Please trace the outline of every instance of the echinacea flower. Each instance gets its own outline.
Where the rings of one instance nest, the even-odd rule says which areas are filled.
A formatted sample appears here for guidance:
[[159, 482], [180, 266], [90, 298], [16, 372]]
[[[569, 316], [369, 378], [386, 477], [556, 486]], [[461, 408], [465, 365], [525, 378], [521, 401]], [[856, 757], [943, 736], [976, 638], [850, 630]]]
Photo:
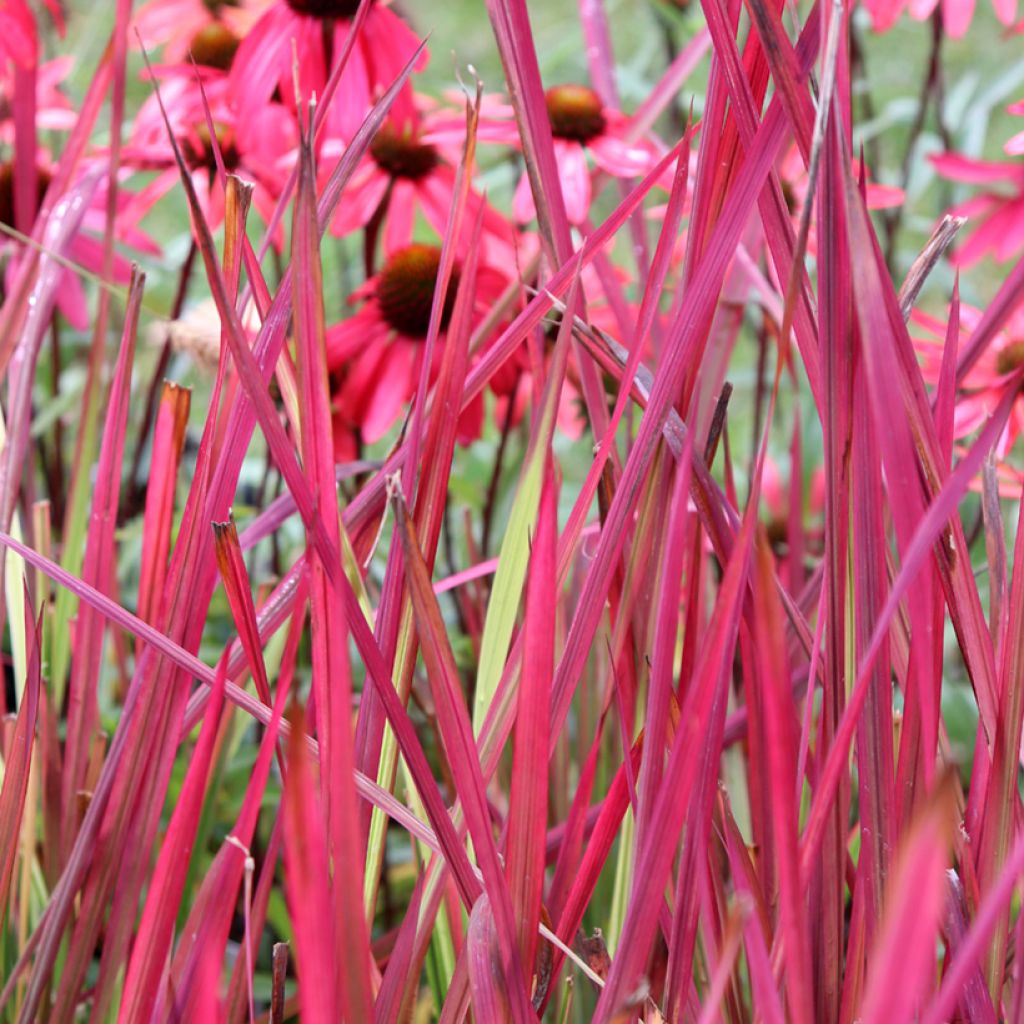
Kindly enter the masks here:
[[268, 6], [269, 0], [151, 0], [139, 9], [133, 23], [145, 48], [164, 45], [164, 60], [168, 62], [188, 62], [190, 52], [197, 64], [227, 70], [241, 41]]
[[[885, 32], [893, 26], [906, 8], [914, 19], [920, 21], [927, 20], [939, 5], [939, 0], [907, 0], [866, 0], [865, 6], [871, 17], [873, 29], [877, 32]], [[974, 14], [975, 0], [941, 0], [942, 24], [943, 31], [948, 38], [959, 39], [964, 35], [969, 27]], [[1017, 0], [993, 0], [993, 8], [998, 19], [1004, 26], [1011, 26], [1016, 16]]]
[[[358, 0], [276, 0], [246, 36], [235, 58], [231, 71], [232, 92], [240, 122], [246, 132], [277, 89], [286, 104], [292, 104], [295, 96], [293, 69], [297, 65], [301, 97], [322, 96], [335, 61], [343, 49], [352, 19], [359, 8]], [[404, 21], [390, 9], [385, 0], [375, 0], [367, 15], [362, 30], [341, 77], [337, 93], [326, 115], [330, 130], [345, 141], [352, 138], [379, 93], [391, 85], [414, 53], [420, 41]], [[390, 116], [398, 125], [405, 125], [413, 116], [411, 88], [407, 82], [391, 109]], [[425, 50], [416, 70], [422, 70], [427, 58]]]
[[931, 161], [941, 176], [958, 182], [1005, 187], [990, 189], [955, 206], [949, 211], [952, 215], [967, 217], [970, 223], [968, 240], [953, 252], [953, 261], [962, 266], [968, 266], [978, 261], [988, 251], [998, 261], [1005, 261], [1024, 249], [1024, 161], [996, 161], [973, 159], [953, 152], [930, 156]]
[[[266, 221], [270, 218], [287, 173], [287, 160], [297, 143], [294, 119], [280, 104], [267, 103], [257, 115], [261, 131], [247, 135], [249, 147], [243, 147], [235, 111], [228, 101], [229, 83], [224, 73], [209, 71], [204, 76], [204, 92], [226, 172], [237, 174], [256, 183], [252, 202]], [[203, 213], [212, 228], [218, 227], [224, 217], [224, 193], [220, 180], [202, 94], [192, 75], [169, 75], [160, 86], [169, 121], [190, 171]], [[134, 122], [132, 134], [122, 156], [124, 165], [138, 171], [157, 171], [157, 176], [133, 197], [133, 212], [140, 219], [156, 202], [179, 185], [179, 173], [165, 124], [155, 95], [145, 102]]]
[[[334, 384], [334, 419], [336, 458], [345, 458], [353, 455], [352, 434], [357, 427], [364, 441], [371, 443], [381, 439], [397, 420], [404, 404], [413, 396], [418, 381], [442, 251], [432, 245], [412, 244], [393, 253], [378, 273], [351, 295], [350, 302], [362, 304], [356, 314], [328, 329], [326, 340], [328, 365]], [[481, 316], [505, 286], [504, 278], [490, 267], [479, 267], [474, 297], [475, 313]], [[458, 439], [466, 444], [480, 434], [483, 406], [479, 395], [459, 419]], [[440, 367], [444, 336], [454, 305], [459, 276], [457, 267], [452, 275], [446, 297], [432, 373]]]
[[[418, 119], [402, 127], [390, 121], [384, 122], [351, 178], [332, 224], [332, 232], [341, 238], [383, 214], [384, 253], [391, 253], [412, 243], [417, 212], [439, 237], [445, 234], [448, 217], [455, 197], [456, 171], [447, 149], [424, 140]], [[459, 244], [462, 253], [469, 244], [477, 214], [483, 206], [482, 245], [492, 248], [498, 242], [506, 257], [513, 252], [514, 241], [509, 223], [475, 191], [470, 191]], [[327, 158], [341, 142], [327, 142], [322, 155]]]
[[[1019, 309], [1008, 318], [1002, 329], [985, 349], [963, 379], [954, 412], [954, 438], [962, 438], [981, 428], [1003, 398], [1008, 381], [1024, 362], [1024, 309]], [[938, 381], [945, 345], [946, 325], [934, 317], [915, 311], [912, 319], [928, 333], [913, 340], [921, 360], [922, 374], [925, 380], [934, 383]], [[1004, 458], [1024, 428], [1024, 390], [1014, 402], [1006, 425], [996, 445], [996, 451], [1000, 458]], [[981, 311], [966, 304], [960, 304], [960, 350], [964, 349], [983, 315]]]
[[[628, 135], [629, 120], [625, 115], [604, 105], [595, 91], [581, 84], [563, 84], [548, 89], [544, 95], [553, 137], [554, 153], [567, 216], [571, 223], [579, 224], [587, 217], [592, 200], [591, 159], [598, 169], [614, 177], [630, 179], [646, 174], [655, 165], [658, 155], [653, 145], [645, 141], [633, 142]], [[480, 135], [481, 139], [521, 146], [515, 121], [511, 119], [511, 109], [506, 107], [497, 109], [493, 105], [484, 113], [489, 119], [503, 115], [505, 120], [493, 122]], [[513, 201], [513, 213], [517, 221], [525, 223], [533, 219], [536, 213], [528, 177], [525, 173], [518, 182]]]

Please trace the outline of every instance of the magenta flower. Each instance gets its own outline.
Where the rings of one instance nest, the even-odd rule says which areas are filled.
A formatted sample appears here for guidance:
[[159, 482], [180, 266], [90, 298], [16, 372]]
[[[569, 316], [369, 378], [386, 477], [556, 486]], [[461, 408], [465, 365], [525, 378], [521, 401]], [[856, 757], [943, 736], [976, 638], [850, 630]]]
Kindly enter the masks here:
[[978, 261], [988, 251], [998, 261], [1006, 261], [1024, 248], [1024, 164], [1019, 161], [993, 161], [972, 159], [955, 153], [943, 153], [930, 158], [940, 175], [952, 180], [972, 184], [999, 185], [1003, 188], [988, 190], [953, 207], [949, 212], [955, 215], [968, 217], [971, 224], [969, 239], [954, 252], [953, 259], [959, 265], [968, 266]]
[[[302, 97], [322, 96], [334, 60], [341, 51], [359, 2], [352, 0], [277, 0], [264, 14], [243, 41], [231, 69], [232, 93], [240, 122], [247, 131], [277, 89], [286, 105], [294, 101], [293, 59], [297, 59]], [[382, 1], [377, 0], [369, 12], [327, 115], [331, 131], [347, 141], [356, 131], [379, 92], [391, 85], [420, 43], [407, 24]], [[391, 115], [400, 126], [414, 118], [411, 89], [407, 85], [392, 107]], [[426, 65], [425, 51], [417, 70]]]
[[[327, 357], [334, 384], [334, 417], [336, 454], [340, 459], [351, 454], [351, 439], [357, 427], [368, 444], [381, 439], [397, 420], [405, 403], [413, 396], [419, 378], [424, 341], [426, 337], [442, 251], [431, 245], [413, 244], [394, 252], [381, 269], [350, 297], [350, 302], [362, 304], [355, 315], [331, 327], [327, 333]], [[477, 278], [476, 313], [481, 316], [506, 285], [506, 279], [492, 268], [480, 267]], [[483, 405], [479, 396], [459, 418], [459, 441], [466, 444], [478, 436], [482, 425]], [[449, 285], [432, 373], [439, 369], [445, 330], [453, 308], [458, 281], [457, 269]]]
[[[564, 84], [547, 89], [545, 97], [553, 138], [554, 150], [567, 216], [571, 223], [579, 224], [587, 217], [592, 199], [591, 158], [598, 169], [614, 177], [629, 179], [644, 175], [655, 165], [658, 155], [654, 146], [647, 141], [635, 142], [629, 138], [629, 119], [619, 112], [603, 105], [596, 92], [581, 84]], [[511, 108], [492, 104], [486, 112], [491, 123], [481, 130], [480, 138], [517, 146], [521, 145], [515, 121], [511, 119]], [[523, 174], [519, 182], [513, 200], [513, 213], [517, 221], [524, 223], [533, 219], [536, 213], [527, 175]]]
[[[872, 18], [872, 26], [876, 32], [885, 32], [893, 26], [907, 7], [913, 19], [920, 21], [928, 19], [939, 5], [940, 0], [874, 0], [866, 0], [865, 6]], [[944, 33], [950, 38], [959, 39], [965, 34], [972, 20], [975, 7], [975, 0], [941, 0], [941, 7]], [[1017, 0], [992, 0], [993, 8], [998, 19], [1004, 26], [1011, 26], [1016, 16]]]
[[[391, 253], [412, 243], [417, 214], [421, 215], [438, 236], [443, 236], [454, 197], [457, 169], [447, 148], [425, 140], [421, 130], [421, 120], [403, 127], [387, 121], [373, 140], [367, 153], [353, 175], [332, 226], [334, 235], [344, 236], [366, 225], [377, 216], [383, 215], [383, 240], [385, 253]], [[469, 196], [460, 239], [460, 250], [463, 254], [469, 244], [477, 214], [483, 206], [483, 240], [492, 262], [505, 257], [512, 258], [515, 240], [509, 223], [474, 190]], [[324, 145], [323, 155], [328, 158], [333, 150], [342, 148], [342, 142], [332, 140]]]
[[[288, 158], [297, 143], [295, 120], [280, 104], [267, 103], [255, 114], [257, 131], [247, 133], [248, 145], [243, 147], [235, 110], [229, 101], [229, 81], [223, 73], [208, 69], [204, 74], [204, 88], [225, 170], [255, 182], [253, 204], [265, 220], [269, 220], [288, 171]], [[224, 192], [219, 178], [203, 100], [190, 67], [187, 74], [170, 74], [161, 84], [161, 92], [171, 126], [187, 161], [205, 218], [214, 229], [224, 217]], [[155, 95], [145, 102], [134, 123], [132, 135], [122, 157], [125, 164], [137, 171], [158, 171], [157, 175], [133, 198], [132, 211], [137, 219], [145, 215], [153, 205], [179, 185], [179, 173]]]
[[189, 62], [190, 52], [197, 64], [227, 69], [241, 41], [269, 4], [270, 0], [151, 0], [139, 9], [133, 21], [145, 48], [164, 45], [164, 59], [169, 62]]
[[[1009, 377], [1024, 363], [1024, 309], [1019, 309], [1008, 318], [1003, 328], [983, 351], [964, 379], [954, 412], [954, 438], [962, 438], [981, 428], [1003, 398]], [[912, 319], [928, 333], [914, 340], [921, 362], [922, 374], [926, 381], [937, 383], [941, 366], [946, 334], [946, 323], [915, 310]], [[1024, 428], [1024, 391], [1014, 401], [1009, 418], [996, 446], [997, 454], [1004, 458]], [[960, 304], [960, 350], [965, 347], [982, 317], [982, 311], [965, 304]]]

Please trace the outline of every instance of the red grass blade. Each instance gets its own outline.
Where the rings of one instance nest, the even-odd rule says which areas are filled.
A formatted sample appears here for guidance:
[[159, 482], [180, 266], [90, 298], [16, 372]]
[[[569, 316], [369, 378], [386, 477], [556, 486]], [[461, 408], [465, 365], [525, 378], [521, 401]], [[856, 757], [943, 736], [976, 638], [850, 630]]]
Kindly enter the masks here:
[[[517, 923], [520, 956], [529, 980], [536, 957], [543, 891], [547, 813], [550, 689], [554, 658], [554, 624], [557, 604], [556, 542], [557, 538], [556, 493], [549, 452], [545, 459], [546, 465], [535, 536], [532, 543], [526, 601], [525, 641], [526, 648], [519, 691], [505, 857], [512, 909]], [[471, 979], [474, 961], [471, 951]]]
[[952, 788], [946, 783], [941, 785], [908, 834], [889, 888], [884, 924], [870, 962], [866, 992], [860, 1011], [861, 1019], [869, 1023], [912, 1019], [921, 998], [930, 985], [935, 953], [935, 933], [941, 912], [944, 893], [944, 878], [952, 821]]
[[[96, 487], [93, 494], [82, 579], [99, 590], [108, 590], [110, 566], [116, 563], [114, 532], [120, 498], [121, 476], [138, 321], [145, 281], [144, 275], [134, 271], [116, 370], [109, 397], [100, 458], [96, 471]], [[68, 694], [67, 730], [62, 785], [63, 821], [62, 838], [63, 860], [69, 854], [77, 831], [79, 806], [78, 791], [83, 788], [85, 767], [99, 715], [97, 690], [104, 635], [103, 620], [89, 604], [80, 606], [76, 627], [76, 643]]]
[[[329, 858], [333, 868], [332, 896], [338, 959], [335, 970], [338, 996], [337, 1012], [346, 1020], [371, 1019], [373, 1000], [370, 988], [370, 953], [362, 900], [363, 856], [352, 837], [360, 833], [353, 779], [354, 770], [351, 701], [352, 693], [345, 612], [338, 589], [329, 583], [323, 548], [310, 553], [310, 582], [314, 695], [316, 695], [321, 756], [321, 791], [326, 813]], [[324, 323], [322, 270], [320, 260], [312, 139], [304, 134], [301, 145], [301, 164], [292, 236], [293, 298], [301, 412], [301, 439], [303, 463], [312, 487], [330, 551], [340, 551], [340, 545]]]
[[288, 768], [283, 804], [285, 827], [285, 888], [295, 936], [295, 949], [302, 1019], [313, 1024], [333, 1024], [342, 1019], [336, 977], [338, 937], [335, 933], [331, 911], [332, 901], [323, 814], [304, 739], [306, 731], [304, 712], [297, 705], [289, 717], [292, 729], [288, 745]]
[[127, 969], [118, 1020], [122, 1022], [143, 1022], [149, 1020], [171, 946], [176, 916], [183, 894], [187, 873], [207, 787], [224, 704], [224, 688], [226, 673], [226, 658], [221, 657], [199, 740], [191, 759], [183, 788], [174, 810], [150, 883]]

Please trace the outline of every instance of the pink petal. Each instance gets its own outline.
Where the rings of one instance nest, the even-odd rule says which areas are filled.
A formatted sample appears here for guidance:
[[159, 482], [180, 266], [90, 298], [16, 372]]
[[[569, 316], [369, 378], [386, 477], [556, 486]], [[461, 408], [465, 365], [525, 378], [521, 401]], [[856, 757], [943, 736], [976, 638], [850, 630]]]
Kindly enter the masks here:
[[974, 11], [974, 0], [943, 0], [943, 27], [948, 36], [953, 39], [959, 39], [965, 34], [970, 25]]
[[1001, 216], [1001, 222], [1002, 230], [1000, 238], [995, 246], [995, 256], [998, 261], [1006, 261], [1024, 246], [1024, 198], [1006, 205]]
[[955, 265], [963, 267], [969, 266], [981, 259], [985, 252], [996, 244], [1001, 234], [1000, 218], [997, 212], [991, 216], [976, 229], [968, 240], [953, 253], [952, 261]]
[[903, 190], [896, 187], [877, 184], [867, 184], [866, 189], [867, 208], [874, 210], [895, 208], [901, 206], [906, 198]]
[[905, 0], [866, 0], [865, 6], [871, 17], [873, 28], [875, 32], [881, 33], [889, 30], [899, 18], [903, 10]]
[[1009, 155], [1017, 156], [1024, 155], [1024, 130], [1010, 138], [1004, 146], [1004, 151]]
[[[260, 110], [270, 99], [282, 76], [291, 65], [291, 40], [296, 34], [298, 20], [284, 4], [274, 4], [243, 41], [234, 59], [229, 78], [231, 92], [237, 106], [239, 144], [246, 145], [253, 132], [249, 130]], [[259, 140], [253, 139], [251, 144], [256, 145]], [[300, 67], [305, 63], [300, 58]]]
[[556, 144], [556, 155], [566, 212], [569, 222], [576, 224], [582, 222], [588, 214], [591, 200], [591, 188], [590, 173], [583, 147], [576, 143], [568, 143], [558, 140]]
[[89, 323], [89, 315], [88, 304], [84, 289], [76, 273], [67, 269], [62, 276], [62, 284], [58, 291], [57, 300], [57, 307], [75, 330], [85, 330]]
[[997, 17], [1004, 26], [1010, 26], [1015, 21], [1017, 10], [1017, 0], [993, 0], [993, 7]]
[[413, 392], [414, 370], [417, 361], [413, 343], [397, 338], [385, 348], [385, 356], [378, 368], [377, 380], [373, 388], [363, 419], [363, 430], [366, 441], [372, 443], [383, 437], [399, 417], [403, 406]]
[[517, 222], [524, 224], [534, 219], [536, 212], [528, 175], [525, 171], [520, 178], [514, 194], [512, 208], [514, 217]]
[[329, 370], [334, 371], [365, 348], [367, 343], [367, 318], [369, 311], [361, 312], [328, 328], [325, 333], [327, 363]]
[[338, 237], [343, 237], [367, 224], [379, 206], [387, 190], [388, 184], [388, 177], [380, 171], [371, 160], [364, 165], [366, 173], [357, 172], [343, 196], [331, 227], [332, 234]]
[[940, 175], [951, 179], [967, 183], [980, 184], [1013, 179], [1018, 171], [1017, 165], [1008, 163], [974, 159], [955, 153], [932, 154], [929, 159]]
[[597, 138], [588, 143], [588, 147], [596, 163], [601, 169], [614, 176], [628, 178], [646, 174], [656, 162], [652, 153], [647, 147], [632, 145], [612, 136], [605, 135]]
[[413, 237], [417, 194], [414, 186], [406, 181], [396, 181], [385, 222], [384, 244], [385, 252], [390, 254], [410, 243]]

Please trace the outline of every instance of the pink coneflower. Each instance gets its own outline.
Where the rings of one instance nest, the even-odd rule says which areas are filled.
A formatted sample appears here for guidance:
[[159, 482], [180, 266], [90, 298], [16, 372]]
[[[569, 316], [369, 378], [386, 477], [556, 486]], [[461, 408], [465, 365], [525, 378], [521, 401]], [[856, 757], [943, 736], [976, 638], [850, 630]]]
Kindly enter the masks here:
[[[646, 174], [657, 160], [656, 148], [646, 142], [632, 142], [628, 136], [629, 119], [619, 112], [603, 105], [596, 92], [583, 84], [563, 84], [547, 89], [545, 98], [553, 139], [555, 156], [567, 215], [571, 223], [578, 224], [586, 218], [593, 198], [589, 157], [599, 169], [614, 177], [629, 179]], [[522, 144], [509, 107], [496, 107], [492, 102], [485, 112], [492, 121], [479, 137], [518, 146]], [[524, 173], [518, 184], [513, 201], [513, 214], [521, 224], [532, 220], [536, 213], [528, 178]], [[506, 119], [493, 121], [498, 116]]]
[[[984, 350], [964, 379], [954, 412], [954, 438], [962, 438], [981, 428], [1005, 395], [1005, 387], [1010, 377], [1024, 362], [1024, 310], [1018, 310], [1007, 319], [1003, 328]], [[914, 340], [922, 365], [922, 374], [926, 380], [933, 383], [938, 380], [945, 342], [946, 326], [944, 322], [915, 310], [913, 321], [926, 330], [927, 334]], [[996, 449], [999, 456], [1004, 458], [1024, 428], [1024, 391], [1014, 403]], [[965, 347], [982, 317], [982, 311], [962, 303], [960, 307], [961, 350]]]
[[[256, 182], [253, 203], [265, 220], [269, 220], [287, 173], [287, 159], [297, 142], [294, 119], [280, 104], [268, 103], [256, 114], [259, 130], [248, 134], [249, 146], [242, 146], [235, 109], [228, 102], [229, 82], [222, 73], [210, 71], [204, 75], [204, 89], [226, 171]], [[217, 170], [213, 145], [201, 94], [190, 72], [186, 75], [172, 74], [161, 83], [161, 93], [172, 129], [190, 169], [203, 212], [211, 227], [219, 226], [224, 217], [224, 193]], [[179, 173], [155, 95], [145, 102], [135, 121], [131, 138], [122, 156], [124, 165], [140, 171], [160, 172], [133, 199], [133, 211], [140, 219], [154, 204], [179, 185]]]
[[[322, 95], [333, 64], [343, 47], [352, 19], [359, 7], [357, 0], [277, 0], [263, 15], [243, 41], [231, 69], [232, 92], [241, 124], [247, 127], [277, 89], [287, 105], [294, 100], [293, 61], [297, 60], [300, 94], [305, 98]], [[346, 141], [355, 133], [379, 92], [391, 85], [420, 43], [415, 34], [382, 0], [377, 0], [369, 11], [327, 116], [330, 129]], [[404, 125], [415, 116], [408, 84], [393, 106], [390, 114], [397, 124]], [[421, 70], [427, 60], [425, 51], [417, 70]]]
[[976, 262], [989, 250], [997, 261], [1006, 261], [1024, 248], [1024, 164], [1020, 161], [993, 161], [972, 159], [955, 153], [932, 155], [931, 161], [941, 175], [952, 180], [972, 184], [1005, 185], [1005, 190], [992, 189], [955, 206], [949, 212], [954, 215], [968, 217], [973, 226], [969, 239], [953, 253], [954, 262], [962, 266], [968, 266]]
[[[885, 32], [893, 26], [906, 8], [914, 20], [923, 21], [930, 17], [939, 5], [939, 0], [907, 0], [866, 0], [865, 6], [872, 19], [872, 26], [876, 32]], [[956, 40], [965, 34], [971, 23], [975, 7], [975, 0], [941, 0], [942, 24], [944, 34]], [[1017, 0], [993, 0], [993, 8], [998, 19], [1004, 26], [1011, 26], [1016, 16]]]
[[[349, 184], [332, 226], [334, 235], [344, 236], [370, 223], [375, 217], [383, 215], [384, 253], [391, 253], [412, 243], [417, 212], [421, 215], [439, 237], [444, 235], [455, 192], [456, 171], [447, 149], [425, 140], [418, 120], [402, 127], [388, 121], [381, 127]], [[477, 214], [483, 205], [483, 244], [492, 249], [496, 242], [507, 256], [513, 252], [514, 241], [509, 223], [477, 193], [473, 190], [469, 195], [460, 243], [461, 251], [468, 246]], [[342, 143], [330, 142], [324, 146], [324, 158]]]
[[[380, 270], [349, 298], [352, 303], [362, 303], [355, 315], [330, 328], [327, 333], [327, 359], [335, 386], [334, 411], [336, 454], [340, 459], [351, 455], [350, 440], [356, 427], [368, 444], [380, 440], [394, 424], [416, 388], [440, 263], [441, 250], [433, 245], [413, 244], [394, 252]], [[479, 267], [474, 301], [481, 316], [506, 283], [503, 277], [491, 268]], [[479, 396], [463, 413], [459, 422], [459, 441], [466, 444], [480, 434], [484, 406]], [[458, 281], [457, 268], [448, 287], [434, 369], [440, 365], [444, 335], [454, 304]]]
[[164, 45], [164, 59], [169, 62], [187, 62], [190, 51], [196, 63], [227, 70], [241, 41], [267, 7], [271, 0], [151, 0], [138, 10], [134, 22], [145, 48]]

